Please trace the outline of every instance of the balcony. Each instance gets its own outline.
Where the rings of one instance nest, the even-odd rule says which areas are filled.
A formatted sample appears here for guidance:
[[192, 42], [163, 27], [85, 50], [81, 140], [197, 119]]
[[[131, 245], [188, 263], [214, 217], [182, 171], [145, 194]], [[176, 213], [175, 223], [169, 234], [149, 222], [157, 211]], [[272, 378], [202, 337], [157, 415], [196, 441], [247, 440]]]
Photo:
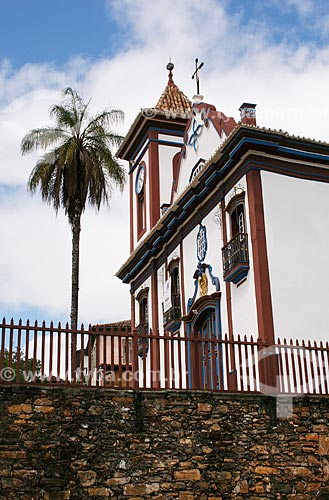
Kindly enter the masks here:
[[247, 233], [239, 233], [227, 243], [225, 247], [222, 248], [223, 268], [224, 280], [236, 284], [240, 282], [247, 276], [249, 269], [248, 235]]
[[180, 294], [171, 294], [171, 306], [166, 312], [165, 310], [163, 314], [164, 322], [163, 320], [164, 325], [164, 329], [171, 332], [175, 332], [179, 329], [181, 321], [181, 305]]

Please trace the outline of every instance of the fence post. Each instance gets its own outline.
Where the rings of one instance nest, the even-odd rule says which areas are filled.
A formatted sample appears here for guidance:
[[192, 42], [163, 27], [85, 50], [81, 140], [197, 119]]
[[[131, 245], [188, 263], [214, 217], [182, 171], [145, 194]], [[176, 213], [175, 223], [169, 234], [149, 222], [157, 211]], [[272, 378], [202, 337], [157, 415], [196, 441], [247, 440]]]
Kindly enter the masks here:
[[258, 346], [258, 361], [259, 373], [260, 389], [261, 393], [276, 394], [279, 392], [278, 382], [279, 370], [278, 356], [275, 351], [275, 346], [273, 345], [270, 346], [265, 344], [260, 337], [257, 342]]

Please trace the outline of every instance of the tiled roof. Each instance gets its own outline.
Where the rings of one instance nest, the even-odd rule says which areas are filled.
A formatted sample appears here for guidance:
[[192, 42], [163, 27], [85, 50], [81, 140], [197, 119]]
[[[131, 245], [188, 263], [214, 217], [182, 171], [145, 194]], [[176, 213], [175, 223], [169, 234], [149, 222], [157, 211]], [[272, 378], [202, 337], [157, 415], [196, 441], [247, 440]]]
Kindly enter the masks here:
[[165, 111], [170, 110], [174, 112], [185, 113], [190, 113], [192, 108], [192, 103], [173, 81], [171, 70], [169, 76], [168, 83], [163, 92], [154, 109], [161, 111]]
[[111, 323], [100, 324], [94, 326], [103, 327], [110, 327], [108, 328], [115, 327], [131, 327], [131, 320], [124, 320], [120, 321]]

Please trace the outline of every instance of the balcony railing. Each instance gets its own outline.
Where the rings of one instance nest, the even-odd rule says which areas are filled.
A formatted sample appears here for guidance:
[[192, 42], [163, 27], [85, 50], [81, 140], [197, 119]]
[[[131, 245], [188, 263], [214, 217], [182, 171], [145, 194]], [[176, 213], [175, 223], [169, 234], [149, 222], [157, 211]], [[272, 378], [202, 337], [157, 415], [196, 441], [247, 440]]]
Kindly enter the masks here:
[[248, 233], [239, 233], [228, 242], [226, 246], [222, 248], [223, 268], [224, 280], [232, 282], [236, 284], [240, 282], [247, 275], [249, 268], [248, 236]]
[[176, 331], [179, 327], [181, 320], [181, 303], [180, 294], [171, 294], [171, 307], [166, 311], [164, 311], [164, 328], [169, 331]]

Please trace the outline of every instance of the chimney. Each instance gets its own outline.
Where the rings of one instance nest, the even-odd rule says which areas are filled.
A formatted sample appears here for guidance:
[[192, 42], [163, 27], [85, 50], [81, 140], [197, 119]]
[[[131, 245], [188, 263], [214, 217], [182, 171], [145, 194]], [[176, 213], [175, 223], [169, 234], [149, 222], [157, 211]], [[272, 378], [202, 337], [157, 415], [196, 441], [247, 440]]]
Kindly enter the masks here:
[[256, 126], [256, 112], [255, 110], [256, 104], [248, 103], [244, 103], [239, 107], [241, 122], [245, 124], [252, 125]]

